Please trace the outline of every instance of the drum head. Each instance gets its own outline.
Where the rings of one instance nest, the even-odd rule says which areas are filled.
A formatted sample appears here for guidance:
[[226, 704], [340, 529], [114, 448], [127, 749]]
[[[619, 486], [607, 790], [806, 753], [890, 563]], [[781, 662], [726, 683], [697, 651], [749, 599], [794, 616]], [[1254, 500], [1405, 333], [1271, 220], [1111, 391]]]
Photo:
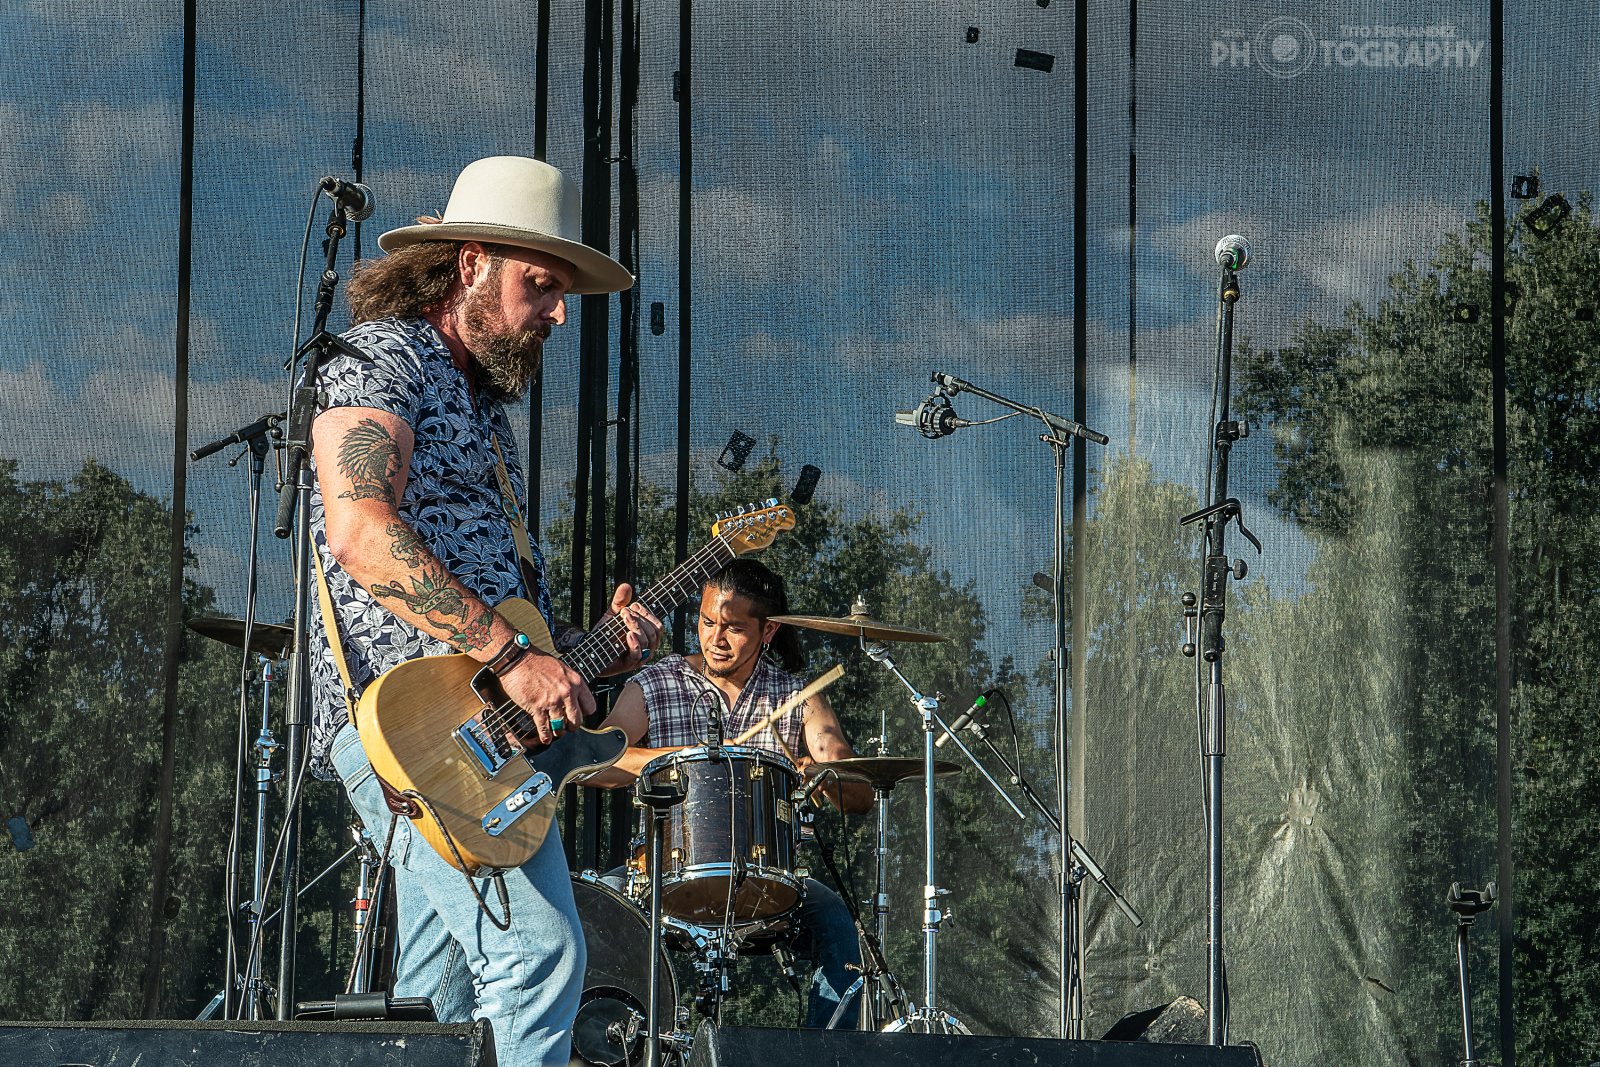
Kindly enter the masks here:
[[[650, 946], [648, 917], [623, 895], [588, 872], [573, 876], [573, 891], [589, 954], [579, 1011], [573, 1026], [573, 1063], [610, 1067], [644, 1063], [645, 1004], [648, 997]], [[676, 984], [665, 948], [656, 947], [660, 977], [657, 1003], [658, 1017], [665, 1029], [672, 1026], [677, 998]]]

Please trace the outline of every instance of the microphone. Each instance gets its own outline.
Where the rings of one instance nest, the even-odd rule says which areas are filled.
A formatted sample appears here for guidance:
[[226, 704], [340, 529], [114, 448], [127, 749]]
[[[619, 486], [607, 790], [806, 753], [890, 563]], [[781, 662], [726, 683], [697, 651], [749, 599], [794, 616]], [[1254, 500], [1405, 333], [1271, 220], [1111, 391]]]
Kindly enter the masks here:
[[708, 736], [705, 740], [708, 747], [719, 748], [724, 744], [724, 734], [721, 710], [713, 700], [708, 704], [707, 719]]
[[1214, 256], [1218, 264], [1232, 271], [1242, 270], [1249, 262], [1251, 251], [1250, 241], [1242, 235], [1232, 234], [1220, 239], [1214, 247]]
[[958, 429], [977, 424], [972, 421], [959, 418], [954, 411], [948, 396], [942, 390], [927, 398], [915, 410], [896, 412], [895, 419], [897, 424], [913, 427], [926, 438], [934, 439], [948, 435]]
[[332, 176], [325, 176], [319, 182], [320, 189], [345, 210], [352, 221], [362, 221], [370, 217], [375, 209], [375, 198], [371, 190], [363, 184], [352, 182], [347, 182]]
[[935, 748], [942, 747], [950, 738], [953, 734], [974, 724], [979, 717], [979, 711], [987, 705], [987, 693], [979, 696], [969, 708], [949, 724], [947, 732], [935, 741]]

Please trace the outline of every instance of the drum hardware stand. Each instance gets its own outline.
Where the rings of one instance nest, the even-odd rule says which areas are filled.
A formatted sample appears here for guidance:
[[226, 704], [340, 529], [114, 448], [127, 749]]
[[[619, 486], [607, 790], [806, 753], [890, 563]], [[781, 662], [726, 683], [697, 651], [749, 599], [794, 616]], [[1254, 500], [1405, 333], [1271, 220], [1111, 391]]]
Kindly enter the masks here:
[[1463, 1033], [1463, 1056], [1460, 1067], [1478, 1067], [1474, 1046], [1468, 954], [1468, 934], [1478, 915], [1492, 907], [1496, 899], [1496, 886], [1491, 882], [1481, 891], [1461, 888], [1459, 883], [1452, 883], [1446, 903], [1457, 916], [1456, 947]]
[[[862, 951], [862, 964], [859, 977], [841, 994], [839, 1003], [824, 1029], [834, 1030], [841, 1021], [852, 996], [859, 994], [859, 1030], [876, 1031], [880, 1024], [911, 1015], [913, 1011], [907, 996], [895, 975], [889, 969], [883, 954], [881, 936], [865, 928], [857, 904], [848, 893], [841, 893], [855, 925]], [[846, 884], [834, 861], [832, 845], [818, 836], [819, 853], [834, 882], [843, 890]], [[878, 877], [879, 929], [886, 929], [887, 897], [883, 883], [883, 868], [880, 860]], [[880, 844], [886, 853], [886, 828], [881, 817], [879, 821]], [[875, 789], [881, 807], [887, 800], [887, 790]]]
[[635, 784], [634, 803], [649, 812], [649, 878], [650, 946], [646, 1014], [646, 1067], [661, 1067], [663, 1046], [668, 1040], [661, 1032], [658, 1006], [661, 980], [659, 954], [655, 948], [662, 943], [662, 905], [661, 901], [662, 847], [666, 821], [672, 808], [684, 802], [685, 793], [673, 783], [654, 784], [641, 775]]
[[1069, 648], [1066, 639], [1065, 458], [1074, 438], [1107, 444], [1110, 438], [1072, 420], [976, 387], [955, 376], [935, 371], [930, 376], [939, 389], [910, 420], [897, 414], [897, 421], [916, 426], [923, 435], [936, 439], [963, 427], [984, 424], [957, 419], [948, 399], [964, 391], [1010, 409], [1012, 414], [982, 422], [994, 422], [1017, 415], [1028, 415], [1040, 421], [1046, 429], [1039, 439], [1051, 448], [1054, 458], [1055, 482], [1053, 579], [1051, 588], [1054, 611], [1053, 669], [1054, 679], [1053, 710], [1056, 732], [1056, 780], [1058, 801], [1056, 822], [1059, 827], [1059, 944], [1062, 966], [1059, 994], [1059, 1027], [1062, 1038], [1083, 1038], [1083, 994], [1078, 965], [1082, 953], [1081, 916], [1075, 911], [1069, 874], [1073, 866], [1069, 818], [1068, 739]]
[[[371, 993], [380, 969], [377, 964], [379, 950], [378, 935], [388, 917], [384, 913], [384, 896], [391, 878], [390, 869], [364, 825], [358, 820], [349, 826], [358, 855], [358, 875], [356, 895], [352, 900], [352, 923], [355, 940], [354, 958], [346, 990], [347, 994]], [[385, 945], [381, 950], [393, 952], [393, 945]]]
[[271, 683], [274, 679], [272, 659], [260, 656], [262, 686], [261, 729], [252, 748], [256, 770], [256, 817], [251, 901], [243, 907], [251, 933], [251, 950], [247, 955], [247, 965], [241, 981], [244, 997], [245, 1019], [262, 1019], [261, 1009], [269, 992], [261, 973], [261, 954], [256, 947], [260, 942], [262, 914], [265, 909], [265, 864], [267, 848], [266, 833], [268, 796], [273, 784], [283, 776], [272, 769], [273, 758], [280, 746], [274, 737], [269, 724]]
[[[1208, 896], [1207, 921], [1208, 976], [1207, 1003], [1208, 1045], [1226, 1044], [1227, 997], [1223, 943], [1223, 761], [1225, 754], [1226, 695], [1222, 676], [1227, 580], [1242, 580], [1249, 571], [1243, 559], [1230, 562], [1226, 551], [1226, 530], [1230, 518], [1238, 521], [1240, 531], [1260, 553], [1261, 543], [1243, 524], [1241, 502], [1228, 495], [1228, 471], [1232, 445], [1249, 434], [1248, 424], [1230, 419], [1231, 367], [1234, 306], [1241, 294], [1236, 273], [1248, 259], [1248, 241], [1241, 251], [1226, 246], [1243, 238], [1225, 237], [1215, 252], [1223, 270], [1219, 284], [1213, 410], [1218, 413], [1210, 449], [1205, 468], [1206, 506], [1179, 519], [1180, 526], [1204, 520], [1205, 554], [1201, 594], [1196, 612], [1193, 594], [1184, 594], [1186, 632], [1197, 620], [1199, 631], [1197, 673], [1197, 706], [1205, 771]], [[1198, 649], [1192, 635], [1186, 635], [1184, 654], [1192, 657]], [[1203, 686], [1198, 683], [1198, 673], [1205, 668], [1208, 676]]]
[[[937, 1007], [937, 936], [945, 916], [939, 900], [951, 891], [937, 885], [935, 869], [935, 822], [934, 813], [935, 773], [934, 740], [936, 732], [950, 733], [938, 714], [938, 699], [921, 694], [899, 669], [890, 656], [887, 644], [867, 641], [863, 636], [859, 640], [864, 653], [887, 669], [906, 687], [921, 718], [924, 737], [924, 850], [925, 872], [923, 921], [924, 947], [923, 975], [925, 1003], [885, 1026], [885, 1031], [969, 1034], [969, 1030], [955, 1017]], [[950, 736], [1021, 819], [1024, 814], [959, 739]], [[859, 597], [856, 604], [863, 616], [867, 607]]]

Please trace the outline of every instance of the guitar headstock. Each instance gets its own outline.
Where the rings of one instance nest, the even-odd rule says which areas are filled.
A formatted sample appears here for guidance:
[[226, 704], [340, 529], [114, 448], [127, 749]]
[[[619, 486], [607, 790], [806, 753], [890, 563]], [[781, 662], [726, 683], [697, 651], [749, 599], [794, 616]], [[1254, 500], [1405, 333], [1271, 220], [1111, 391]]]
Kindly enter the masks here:
[[736, 556], [760, 550], [769, 546], [778, 533], [793, 528], [796, 521], [793, 509], [771, 498], [762, 503], [739, 507], [735, 512], [718, 515], [712, 526], [712, 535], [724, 539], [733, 549]]

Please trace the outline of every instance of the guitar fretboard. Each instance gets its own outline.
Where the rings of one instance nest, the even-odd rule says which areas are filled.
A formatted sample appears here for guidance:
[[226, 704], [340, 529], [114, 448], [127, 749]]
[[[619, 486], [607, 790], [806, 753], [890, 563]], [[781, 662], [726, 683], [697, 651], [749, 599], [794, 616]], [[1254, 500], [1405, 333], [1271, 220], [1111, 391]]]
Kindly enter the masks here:
[[[725, 537], [719, 535], [636, 599], [656, 615], [663, 617], [699, 592], [706, 580], [721, 571], [737, 554]], [[588, 635], [577, 647], [561, 658], [589, 684], [626, 649], [627, 626], [619, 617], [611, 616]]]

